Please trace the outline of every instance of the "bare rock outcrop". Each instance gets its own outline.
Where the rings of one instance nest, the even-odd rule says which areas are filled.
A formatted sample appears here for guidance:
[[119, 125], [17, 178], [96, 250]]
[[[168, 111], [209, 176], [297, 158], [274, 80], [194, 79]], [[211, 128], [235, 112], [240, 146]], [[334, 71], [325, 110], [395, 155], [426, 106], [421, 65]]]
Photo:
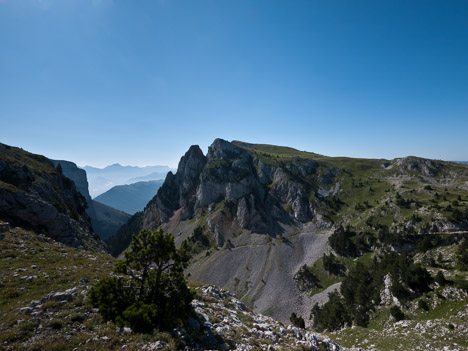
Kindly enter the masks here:
[[93, 231], [90, 219], [86, 212], [87, 202], [83, 195], [78, 192], [73, 181], [63, 175], [62, 167], [54, 167], [53, 162], [43, 156], [32, 154], [20, 149], [0, 144], [0, 219], [7, 221], [12, 225], [21, 226], [46, 235], [55, 240], [74, 247], [83, 247], [93, 249], [103, 249], [102, 243], [96, 236]]
[[[299, 226], [313, 221], [316, 213], [314, 205], [309, 201], [310, 194], [318, 190], [311, 186], [310, 179], [328, 182], [336, 175], [336, 171], [327, 165], [326, 172], [318, 173], [319, 163], [313, 160], [299, 159], [291, 163], [274, 165], [264, 163], [259, 155], [249, 150], [249, 144], [216, 139], [209, 148], [205, 158], [198, 146], [192, 146], [182, 158], [176, 174], [169, 173], [162, 187], [145, 209], [143, 227], [154, 228], [169, 222], [176, 212], [180, 211], [177, 220], [182, 221], [208, 214], [209, 228], [218, 236], [227, 238], [234, 232], [245, 230], [257, 233], [276, 235], [284, 232], [286, 226]], [[225, 243], [221, 238], [218, 243]]]
[[206, 163], [206, 158], [201, 150], [198, 146], [191, 146], [187, 152], [181, 159], [179, 163], [177, 173], [174, 175], [171, 171], [167, 175], [164, 184], [158, 191], [157, 195], [149, 202], [144, 211], [143, 226], [149, 228], [155, 228], [168, 221], [177, 209], [183, 208], [183, 219], [193, 216], [194, 206], [196, 200], [195, 196], [200, 174]]
[[87, 178], [86, 171], [80, 168], [74, 163], [69, 161], [61, 160], [51, 160], [56, 168], [60, 165], [63, 175], [72, 180], [75, 184], [76, 188], [84, 197], [87, 203], [87, 207], [86, 212], [91, 217], [92, 221], [96, 216], [93, 202], [89, 193], [89, 186]]
[[400, 302], [391, 292], [392, 282], [390, 273], [388, 273], [384, 278], [384, 288], [381, 290], [380, 295], [381, 304], [386, 306], [395, 305], [401, 307], [401, 303]]

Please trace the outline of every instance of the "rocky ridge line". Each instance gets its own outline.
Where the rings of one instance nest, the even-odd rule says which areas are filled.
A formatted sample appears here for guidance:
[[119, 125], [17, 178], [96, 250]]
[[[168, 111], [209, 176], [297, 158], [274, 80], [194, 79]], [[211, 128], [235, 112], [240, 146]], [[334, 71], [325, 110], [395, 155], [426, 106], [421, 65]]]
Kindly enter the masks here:
[[94, 234], [90, 219], [86, 212], [87, 205], [86, 200], [77, 190], [73, 181], [63, 175], [60, 167], [55, 168], [53, 162], [43, 156], [32, 154], [20, 149], [0, 144], [0, 218], [14, 226], [18, 225], [35, 231], [67, 245], [75, 247], [81, 247], [99, 250], [103, 250], [103, 245], [99, 238]]

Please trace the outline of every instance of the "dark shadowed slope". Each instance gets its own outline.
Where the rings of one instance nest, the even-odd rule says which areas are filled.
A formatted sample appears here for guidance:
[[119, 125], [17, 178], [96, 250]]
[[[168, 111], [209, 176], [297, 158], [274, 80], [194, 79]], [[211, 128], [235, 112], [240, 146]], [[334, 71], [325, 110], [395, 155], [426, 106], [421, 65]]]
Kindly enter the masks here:
[[96, 217], [93, 222], [93, 226], [97, 234], [98, 233], [102, 240], [105, 240], [110, 237], [114, 235], [119, 229], [123, 225], [128, 221], [131, 216], [126, 213], [101, 203], [97, 201], [93, 200], [93, 205], [95, 209]]
[[63, 174], [61, 166], [55, 167], [52, 161], [43, 156], [30, 153], [18, 148], [0, 144], [0, 219], [7, 221], [14, 226], [18, 225], [46, 235], [69, 246], [102, 249], [102, 243], [94, 233], [89, 216], [86, 212], [87, 202], [83, 195], [77, 191], [75, 183]]

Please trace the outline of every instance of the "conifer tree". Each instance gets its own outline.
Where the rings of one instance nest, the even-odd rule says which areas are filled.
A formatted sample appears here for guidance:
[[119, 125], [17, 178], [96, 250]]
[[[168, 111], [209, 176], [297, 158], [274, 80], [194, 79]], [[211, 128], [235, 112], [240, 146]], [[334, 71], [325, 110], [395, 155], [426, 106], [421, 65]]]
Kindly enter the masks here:
[[136, 331], [149, 332], [155, 328], [166, 329], [170, 328], [188, 316], [191, 308], [190, 303], [193, 296], [186, 284], [183, 272], [189, 258], [187, 253], [188, 245], [185, 240], [179, 249], [176, 248], [173, 235], [165, 232], [161, 229], [153, 231], [143, 229], [138, 235], [134, 235], [129, 249], [125, 254], [125, 260], [118, 262], [115, 267], [115, 271], [119, 276], [108, 277], [100, 281], [91, 291], [91, 303], [100, 309], [101, 313], [105, 319], [128, 325]]

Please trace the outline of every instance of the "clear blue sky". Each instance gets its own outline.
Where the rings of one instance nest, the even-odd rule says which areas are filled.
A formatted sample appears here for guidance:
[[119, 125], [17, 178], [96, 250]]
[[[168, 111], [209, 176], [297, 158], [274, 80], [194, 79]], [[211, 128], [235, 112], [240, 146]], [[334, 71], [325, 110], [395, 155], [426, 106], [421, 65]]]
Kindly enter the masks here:
[[0, 0], [0, 141], [51, 157], [97, 166], [118, 162], [131, 165], [162, 164], [174, 166], [191, 144], [199, 144], [204, 150], [216, 138], [283, 145], [327, 155], [386, 158], [413, 155], [450, 160], [468, 160], [468, 1], [395, 1], [357, 1], [187, 0]]

